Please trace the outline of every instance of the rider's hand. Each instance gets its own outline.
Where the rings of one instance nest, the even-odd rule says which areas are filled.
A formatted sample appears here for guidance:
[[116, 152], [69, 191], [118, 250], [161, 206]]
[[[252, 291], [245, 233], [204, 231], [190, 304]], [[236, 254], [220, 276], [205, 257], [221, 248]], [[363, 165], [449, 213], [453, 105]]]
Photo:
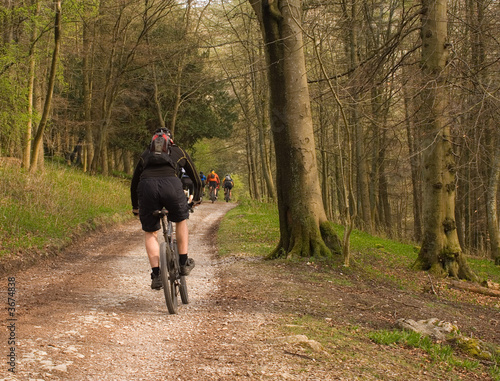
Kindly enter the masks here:
[[133, 209], [132, 212], [134, 215], [134, 216], [138, 216], [139, 214], [139, 209]]

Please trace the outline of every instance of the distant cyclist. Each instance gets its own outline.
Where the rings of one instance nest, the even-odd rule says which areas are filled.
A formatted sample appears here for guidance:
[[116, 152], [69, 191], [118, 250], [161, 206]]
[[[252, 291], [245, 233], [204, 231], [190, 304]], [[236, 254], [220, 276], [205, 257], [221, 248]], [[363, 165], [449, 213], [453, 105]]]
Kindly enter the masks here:
[[220, 181], [219, 176], [215, 173], [216, 172], [212, 169], [207, 177], [209, 188], [210, 193], [212, 189], [214, 189], [215, 195], [215, 199], [217, 199], [218, 195], [218, 190], [220, 185]]
[[203, 173], [203, 172], [200, 171], [199, 176], [201, 180], [202, 184], [202, 195], [204, 195], [206, 182], [207, 178], [206, 177]]
[[225, 175], [223, 183], [224, 193], [229, 192], [229, 199], [233, 198], [232, 197], [232, 189], [234, 186], [234, 182], [229, 173]]
[[184, 168], [181, 168], [181, 173], [180, 173], [182, 185], [183, 185], [184, 192], [189, 195], [188, 199], [188, 203], [191, 203], [193, 199], [194, 193], [194, 183], [186, 172]]

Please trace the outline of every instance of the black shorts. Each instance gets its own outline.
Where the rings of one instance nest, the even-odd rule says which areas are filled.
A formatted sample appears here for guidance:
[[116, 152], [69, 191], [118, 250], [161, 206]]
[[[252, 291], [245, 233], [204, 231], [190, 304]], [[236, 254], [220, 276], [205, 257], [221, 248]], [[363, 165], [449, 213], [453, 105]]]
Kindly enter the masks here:
[[215, 181], [210, 181], [209, 183], [209, 187], [217, 188], [217, 182]]
[[225, 182], [224, 184], [224, 188], [232, 189], [233, 187], [232, 183], [230, 182]]
[[189, 178], [182, 178], [181, 180], [183, 185], [183, 189], [185, 190], [189, 190], [190, 194], [193, 195], [194, 193], [194, 185], [193, 181]]
[[158, 177], [152, 178], [141, 179], [138, 186], [139, 215], [143, 230], [147, 232], [155, 232], [161, 228], [160, 219], [152, 214], [154, 211], [159, 210], [164, 207], [169, 211], [168, 218], [173, 222], [180, 222], [189, 218], [189, 209], [180, 178], [174, 177]]

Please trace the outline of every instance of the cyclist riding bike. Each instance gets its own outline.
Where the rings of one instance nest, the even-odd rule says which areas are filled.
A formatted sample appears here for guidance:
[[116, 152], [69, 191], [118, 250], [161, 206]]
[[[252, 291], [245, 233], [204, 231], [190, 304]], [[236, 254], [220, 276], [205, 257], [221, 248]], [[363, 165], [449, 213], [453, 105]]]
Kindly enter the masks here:
[[185, 168], [181, 168], [181, 174], [180, 172], [181, 177], [181, 181], [183, 185], [183, 188], [185, 192], [188, 197], [188, 203], [191, 203], [193, 199], [194, 188], [194, 184], [190, 177], [189, 177], [184, 169]]
[[215, 199], [217, 199], [218, 195], [218, 190], [220, 185], [220, 181], [219, 176], [215, 173], [216, 172], [212, 169], [207, 177], [207, 179], [209, 186], [209, 192], [213, 191], [211, 190], [213, 189], [215, 193]]
[[231, 174], [226, 174], [226, 175], [223, 182], [224, 194], [226, 194], [226, 192], [229, 192], [229, 201], [232, 197], [232, 189], [234, 186], [234, 182], [230, 175]]
[[202, 196], [204, 195], [206, 182], [207, 178], [206, 177], [203, 173], [203, 172], [200, 171], [199, 175], [202, 183]]
[[170, 131], [162, 127], [156, 131], [148, 148], [142, 153], [134, 172], [131, 184], [131, 197], [133, 213], [139, 216], [145, 236], [145, 245], [151, 268], [151, 289], [161, 289], [162, 285], [159, 273], [159, 246], [157, 238], [157, 231], [161, 228], [160, 217], [153, 215], [154, 212], [165, 207], [168, 211], [169, 220], [176, 223], [176, 236], [178, 248], [181, 275], [188, 275], [195, 265], [194, 260], [188, 257], [188, 222], [190, 206], [187, 202], [180, 178], [177, 175], [182, 167], [194, 183], [193, 202], [191, 207], [200, 203], [201, 189], [201, 182], [192, 159], [183, 149], [174, 144]]

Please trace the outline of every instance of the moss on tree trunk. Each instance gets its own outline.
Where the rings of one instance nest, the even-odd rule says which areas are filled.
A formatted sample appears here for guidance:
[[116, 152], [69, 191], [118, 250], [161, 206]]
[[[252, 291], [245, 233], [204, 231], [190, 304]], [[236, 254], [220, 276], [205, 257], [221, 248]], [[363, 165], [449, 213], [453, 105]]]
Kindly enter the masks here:
[[270, 89], [271, 123], [276, 159], [277, 194], [280, 226], [280, 242], [270, 257], [289, 257], [332, 256], [332, 251], [337, 251], [339, 240], [332, 227], [328, 225], [322, 199], [317, 164], [316, 151], [306, 71], [301, 26], [297, 24], [301, 17], [302, 0], [272, 1], [251, 1], [251, 3], [261, 22], [261, 27], [265, 41]]
[[422, 0], [422, 59], [421, 63], [422, 85], [421, 95], [422, 103], [419, 111], [423, 145], [423, 207], [424, 237], [416, 265], [423, 270], [428, 270], [438, 275], [474, 280], [477, 278], [467, 264], [458, 239], [457, 228], [455, 220], [455, 165], [450, 130], [450, 120], [446, 114], [448, 108], [446, 91], [447, 69], [450, 44], [447, 43], [447, 0]]

